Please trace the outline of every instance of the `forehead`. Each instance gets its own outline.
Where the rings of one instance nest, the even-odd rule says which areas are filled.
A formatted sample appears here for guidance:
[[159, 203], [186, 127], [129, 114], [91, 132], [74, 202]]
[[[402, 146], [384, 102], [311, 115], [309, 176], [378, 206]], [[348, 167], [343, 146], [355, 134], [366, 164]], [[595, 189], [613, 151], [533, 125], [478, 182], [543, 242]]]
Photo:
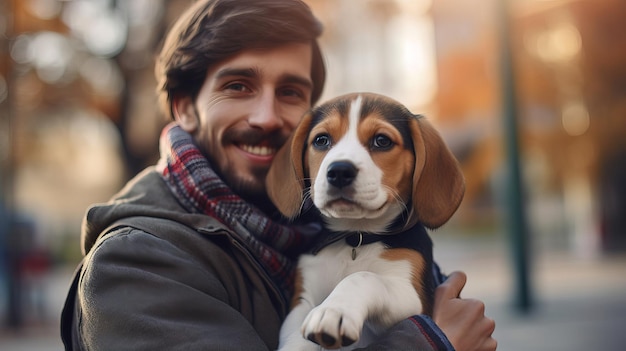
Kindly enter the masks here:
[[243, 76], [252, 75], [269, 78], [280, 79], [296, 79], [305, 85], [312, 86], [311, 72], [312, 62], [312, 45], [309, 43], [290, 43], [270, 48], [244, 50], [230, 57], [215, 64], [207, 71], [207, 76], [215, 79], [226, 76], [233, 73], [237, 74], [241, 73]]
[[410, 119], [417, 118], [404, 106], [380, 97], [364, 96], [359, 106], [355, 106], [354, 102], [357, 101], [357, 95], [353, 97], [336, 99], [322, 105], [312, 111], [312, 116], [311, 129], [315, 129], [318, 126], [323, 126], [343, 134], [347, 129], [349, 125], [349, 120], [352, 108], [357, 108], [359, 111], [357, 118], [360, 126], [371, 126], [374, 131], [377, 125], [391, 126], [398, 131], [402, 138], [403, 144], [406, 148], [413, 146], [409, 124]]

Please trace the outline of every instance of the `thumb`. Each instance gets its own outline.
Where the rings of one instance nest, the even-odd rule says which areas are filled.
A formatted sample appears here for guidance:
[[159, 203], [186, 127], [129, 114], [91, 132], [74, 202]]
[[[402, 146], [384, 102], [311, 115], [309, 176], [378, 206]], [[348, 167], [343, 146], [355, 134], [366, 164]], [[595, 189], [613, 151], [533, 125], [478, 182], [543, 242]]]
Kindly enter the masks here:
[[436, 293], [438, 296], [437, 300], [441, 299], [445, 301], [446, 300], [454, 299], [459, 297], [461, 292], [465, 285], [467, 280], [467, 276], [464, 272], [456, 271], [449, 275], [445, 282], [444, 282], [437, 288]]

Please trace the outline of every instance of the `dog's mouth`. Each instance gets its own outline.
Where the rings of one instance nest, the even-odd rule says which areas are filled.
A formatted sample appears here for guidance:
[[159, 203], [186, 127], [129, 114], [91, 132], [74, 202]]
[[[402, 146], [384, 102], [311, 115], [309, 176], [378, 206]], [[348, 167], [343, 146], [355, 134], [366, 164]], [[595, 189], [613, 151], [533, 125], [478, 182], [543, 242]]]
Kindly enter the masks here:
[[325, 207], [335, 208], [339, 208], [346, 207], [354, 208], [356, 207], [361, 208], [361, 206], [353, 200], [344, 198], [341, 198], [327, 202]]
[[342, 197], [327, 202], [319, 208], [323, 215], [333, 218], [376, 218], [385, 212], [387, 206], [386, 202], [377, 208], [367, 208], [352, 199]]
[[401, 212], [403, 207], [398, 203], [390, 200], [378, 202], [368, 201], [360, 201], [354, 198], [346, 196], [339, 196], [335, 195], [336, 196], [319, 201], [313, 198], [315, 205], [319, 210], [326, 223], [331, 230], [338, 231], [355, 231], [378, 232], [384, 232], [389, 225]]

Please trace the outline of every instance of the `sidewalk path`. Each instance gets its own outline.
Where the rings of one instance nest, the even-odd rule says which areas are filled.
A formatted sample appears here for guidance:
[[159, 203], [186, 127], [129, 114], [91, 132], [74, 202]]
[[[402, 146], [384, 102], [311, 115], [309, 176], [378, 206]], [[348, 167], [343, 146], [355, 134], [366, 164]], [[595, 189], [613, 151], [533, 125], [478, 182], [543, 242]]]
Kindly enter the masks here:
[[445, 271], [462, 270], [468, 274], [468, 282], [461, 296], [482, 299], [486, 304], [486, 314], [496, 320], [496, 330], [493, 335], [498, 341], [500, 351], [620, 351], [626, 349], [626, 281], [626, 255], [611, 257], [583, 258], [564, 252], [541, 252], [533, 254], [530, 260], [532, 308], [529, 312], [523, 313], [515, 308], [512, 267], [507, 246], [501, 240], [490, 238], [452, 237], [434, 237], [436, 259]]

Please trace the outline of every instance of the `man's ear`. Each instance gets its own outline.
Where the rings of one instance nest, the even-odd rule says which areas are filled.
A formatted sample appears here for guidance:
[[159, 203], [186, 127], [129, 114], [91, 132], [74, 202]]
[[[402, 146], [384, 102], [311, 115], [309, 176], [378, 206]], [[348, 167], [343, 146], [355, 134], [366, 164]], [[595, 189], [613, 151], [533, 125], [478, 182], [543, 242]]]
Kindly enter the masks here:
[[192, 133], [196, 131], [199, 125], [199, 117], [194, 102], [192, 98], [188, 96], [178, 96], [173, 99], [172, 106], [172, 111], [174, 115], [175, 120], [179, 126], [180, 125], [182, 129], [189, 133]]

